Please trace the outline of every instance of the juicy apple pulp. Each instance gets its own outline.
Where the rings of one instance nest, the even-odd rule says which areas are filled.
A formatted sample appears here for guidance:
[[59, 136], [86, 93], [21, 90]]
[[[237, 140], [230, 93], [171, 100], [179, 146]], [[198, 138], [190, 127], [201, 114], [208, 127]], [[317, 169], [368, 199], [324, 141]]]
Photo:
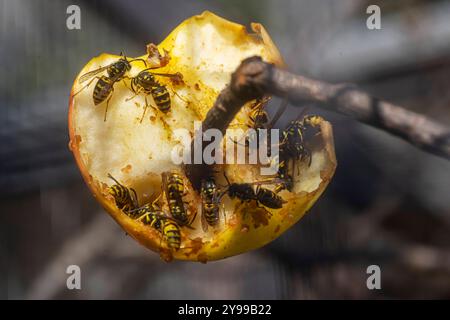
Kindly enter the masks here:
[[[320, 134], [315, 137], [312, 160], [309, 166], [303, 161], [297, 162], [293, 192], [284, 190], [278, 194], [286, 201], [282, 209], [274, 210], [257, 206], [255, 201], [242, 205], [226, 196], [222, 198], [221, 208], [224, 212], [217, 227], [210, 227], [204, 231], [201, 222], [201, 197], [190, 185], [188, 180], [183, 174], [182, 166], [173, 164], [171, 155], [174, 148], [179, 143], [173, 133], [179, 128], [188, 129], [192, 136], [194, 132], [193, 121], [202, 121], [221, 90], [229, 83], [231, 74], [245, 58], [256, 55], [280, 67], [284, 66], [280, 53], [263, 27], [258, 24], [252, 24], [252, 32], [248, 33], [244, 26], [228, 21], [208, 12], [188, 19], [175, 28], [165, 40], [155, 47], [162, 57], [145, 55], [139, 58], [163, 66], [151, 72], [182, 75], [182, 81], [173, 81], [171, 77], [155, 76], [157, 80], [168, 89], [171, 99], [171, 109], [167, 114], [149, 106], [142, 122], [140, 121], [145, 107], [145, 94], [133, 95], [129, 78], [116, 83], [109, 103], [106, 122], [104, 119], [106, 102], [94, 105], [93, 92], [97, 79], [84, 89], [85, 83], [79, 83], [79, 77], [91, 71], [108, 65], [120, 59], [118, 55], [104, 54], [92, 59], [80, 72], [74, 83], [70, 97], [69, 116], [70, 146], [83, 177], [96, 198], [106, 210], [129, 235], [148, 248], [157, 252], [166, 260], [177, 259], [206, 262], [231, 256], [260, 247], [275, 239], [300, 219], [310, 208], [322, 193], [333, 175], [336, 163], [331, 125], [325, 121], [319, 122]], [[198, 212], [191, 228], [181, 227], [181, 245], [179, 250], [169, 249], [160, 232], [138, 220], [131, 218], [118, 209], [107, 188], [115, 182], [108, 178], [109, 173], [125, 186], [136, 189], [140, 205], [151, 202], [161, 194], [161, 173], [176, 169], [184, 178], [188, 193], [184, 198], [190, 215]], [[231, 165], [215, 165], [217, 183], [224, 187], [223, 171], [234, 182], [252, 182], [268, 179], [260, 176], [257, 165]], [[250, 108], [245, 105], [234, 119], [232, 126], [244, 129], [248, 128]], [[127, 76], [132, 78], [145, 68], [145, 64], [137, 60], [131, 62], [132, 67]], [[163, 209], [167, 211], [164, 195], [161, 199]], [[152, 96], [148, 96], [149, 105], [155, 106]], [[107, 75], [105, 71], [97, 76]]]

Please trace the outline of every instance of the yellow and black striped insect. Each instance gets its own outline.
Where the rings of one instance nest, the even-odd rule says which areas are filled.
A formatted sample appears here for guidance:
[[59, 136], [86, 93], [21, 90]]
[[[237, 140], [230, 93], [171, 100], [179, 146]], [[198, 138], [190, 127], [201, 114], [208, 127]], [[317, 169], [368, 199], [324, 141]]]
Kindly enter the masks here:
[[274, 192], [278, 193], [284, 190], [292, 191], [293, 187], [293, 179], [292, 175], [289, 174], [287, 168], [287, 159], [284, 159], [284, 155], [280, 154], [280, 160], [278, 169], [277, 174], [277, 178], [280, 182], [275, 185]]
[[138, 207], [138, 200], [136, 192], [133, 188], [129, 188], [123, 185], [110, 174], [108, 174], [108, 177], [113, 180], [116, 184], [113, 185], [108, 188], [108, 192], [112, 195], [115, 201], [117, 207], [127, 214], [130, 214], [130, 212]]
[[[157, 107], [161, 112], [166, 113], [170, 112], [171, 106], [171, 100], [169, 92], [165, 86], [161, 84], [155, 79], [155, 75], [176, 78], [180, 77], [180, 74], [173, 74], [155, 73], [148, 71], [155, 68], [148, 68], [143, 70], [136, 76], [132, 78], [131, 85], [131, 89], [135, 94], [135, 96], [141, 93], [145, 93], [145, 106], [143, 114], [140, 121], [142, 122], [146, 111], [149, 105], [147, 99], [147, 95], [151, 95]], [[135, 98], [131, 97], [130, 99]]]
[[151, 204], [147, 204], [133, 211], [133, 216], [144, 223], [146, 225], [148, 225], [161, 233], [165, 242], [167, 243], [168, 247], [174, 250], [179, 250], [181, 243], [181, 233], [180, 228], [174, 219], [170, 218], [155, 205], [155, 203], [159, 198]]
[[230, 182], [228, 178], [224, 173], [225, 178], [227, 182], [228, 186], [226, 190], [222, 192], [221, 197], [225, 194], [229, 194], [227, 195], [232, 199], [237, 198], [243, 202], [249, 202], [253, 200], [255, 200], [255, 192], [251, 184], [247, 183], [230, 183]]
[[209, 178], [201, 181], [201, 187], [201, 192], [200, 190], [202, 201], [202, 226], [204, 231], [207, 231], [208, 225], [213, 227], [218, 225], [220, 217], [220, 193], [215, 182], [213, 178]]
[[[142, 59], [138, 59], [128, 60], [125, 55], [120, 59], [106, 66], [93, 70], [82, 75], [78, 81], [81, 84], [90, 79], [92, 80], [73, 95], [75, 96], [93, 82], [91, 81], [97, 80], [93, 93], [93, 101], [96, 106], [106, 100], [106, 105], [104, 117], [104, 121], [106, 121], [108, 106], [114, 90], [114, 84], [124, 79], [130, 79], [126, 74], [131, 70], [131, 62], [136, 61], [141, 61], [147, 63]], [[107, 75], [98, 76], [96, 75], [106, 70]]]
[[176, 222], [171, 219], [167, 218], [164, 218], [162, 228], [162, 232], [165, 239], [169, 247], [175, 250], [179, 250], [181, 243], [181, 233], [180, 228]]
[[[270, 141], [270, 130], [273, 126], [278, 120], [281, 116], [285, 110], [287, 106], [287, 100], [283, 100], [276, 113], [273, 118], [269, 121], [269, 116], [267, 112], [264, 108], [270, 98], [268, 97], [264, 97], [260, 99], [257, 99], [251, 107], [249, 114], [249, 120], [247, 126], [250, 130], [251, 128], [250, 134], [245, 136], [245, 146], [250, 146], [255, 148], [259, 148], [263, 144], [259, 140], [259, 131], [264, 129], [268, 130], [267, 133], [267, 140]], [[233, 141], [238, 144], [240, 142]]]
[[163, 190], [166, 196], [167, 201], [171, 216], [180, 226], [190, 226], [195, 219], [196, 213], [190, 218], [185, 207], [185, 203], [183, 197], [186, 193], [184, 182], [183, 178], [178, 173], [174, 172], [165, 172], [162, 174]]
[[279, 195], [278, 195], [273, 191], [269, 189], [265, 188], [263, 188], [259, 183], [258, 185], [255, 194], [255, 199], [260, 203], [265, 206], [269, 208], [275, 209], [279, 209], [283, 207], [283, 204], [287, 202]]
[[264, 106], [267, 102], [269, 98], [261, 98], [263, 99], [258, 99], [253, 105], [249, 114], [249, 127], [254, 129], [257, 130], [261, 129], [265, 129], [269, 122], [269, 118], [268, 113], [264, 110]]
[[[273, 191], [269, 189], [265, 188], [260, 185], [265, 184], [274, 183], [278, 180], [268, 181], [262, 181], [250, 183], [230, 183], [230, 182], [226, 175], [224, 175], [228, 184], [228, 188], [223, 192], [228, 194], [231, 199], [236, 198], [240, 199], [242, 203], [243, 202], [249, 202], [255, 200], [259, 204], [261, 204], [269, 208], [276, 209], [281, 209], [286, 201], [280, 196]], [[257, 185], [256, 192], [252, 186]]]
[[294, 164], [296, 161], [301, 160], [299, 161], [307, 160], [308, 166], [311, 166], [312, 157], [311, 153], [305, 142], [306, 141], [305, 136], [309, 129], [314, 128], [318, 128], [319, 124], [322, 119], [320, 116], [313, 115], [304, 116], [301, 120], [295, 120], [290, 123], [282, 133], [282, 140], [280, 144], [280, 159], [285, 162], [287, 162], [292, 159]]
[[282, 140], [280, 146], [280, 153], [287, 159], [302, 160], [308, 158], [310, 163], [311, 159], [309, 150], [305, 147], [304, 140], [304, 136], [303, 136], [305, 128], [303, 121], [299, 120], [291, 122], [282, 133]]

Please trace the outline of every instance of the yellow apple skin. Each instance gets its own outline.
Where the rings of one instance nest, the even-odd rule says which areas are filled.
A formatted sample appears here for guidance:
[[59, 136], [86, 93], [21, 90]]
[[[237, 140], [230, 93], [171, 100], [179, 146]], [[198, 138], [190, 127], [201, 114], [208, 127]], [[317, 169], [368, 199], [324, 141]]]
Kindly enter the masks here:
[[[198, 211], [192, 228], [181, 227], [182, 242], [179, 250], [172, 250], [167, 247], [159, 232], [137, 220], [133, 220], [117, 208], [107, 189], [113, 182], [106, 176], [110, 173], [123, 184], [136, 190], [141, 204], [151, 202], [161, 191], [161, 172], [175, 170], [183, 174], [181, 165], [175, 165], [169, 156], [177, 142], [173, 134], [174, 130], [184, 128], [193, 134], [193, 121], [202, 121], [221, 90], [229, 83], [231, 74], [244, 58], [256, 55], [280, 67], [284, 67], [284, 63], [278, 50], [261, 24], [252, 24], [253, 33], [249, 34], [244, 26], [228, 21], [209, 12], [205, 12], [186, 20], [173, 30], [165, 40], [157, 46], [160, 52], [168, 51], [170, 59], [167, 65], [154, 71], [160, 73], [182, 73], [183, 83], [174, 83], [166, 77], [158, 77], [158, 81], [171, 92], [171, 110], [167, 115], [148, 107], [144, 121], [139, 123], [145, 103], [143, 94], [129, 100], [133, 95], [126, 80], [115, 84], [113, 95], [109, 104], [107, 120], [103, 121], [105, 103], [95, 106], [92, 100], [93, 84], [86, 88], [77, 81], [81, 75], [116, 61], [120, 56], [104, 54], [92, 59], [80, 72], [74, 83], [70, 96], [68, 122], [70, 139], [69, 146], [84, 179], [96, 199], [123, 229], [145, 247], [159, 253], [164, 260], [178, 259], [204, 262], [221, 259], [261, 247], [274, 240], [303, 217], [324, 191], [334, 173], [336, 166], [332, 128], [326, 120], [319, 120], [320, 135], [316, 137], [310, 167], [299, 161], [300, 172], [295, 178], [293, 192], [283, 191], [279, 194], [287, 201], [281, 210], [260, 209], [254, 202], [240, 206], [238, 200], [230, 200], [226, 195], [223, 199], [224, 215], [218, 227], [202, 230], [200, 212], [201, 198], [185, 178], [188, 193], [186, 197], [190, 211]], [[218, 183], [223, 186], [223, 170], [233, 182], [252, 182], [268, 179], [259, 175], [259, 167], [255, 165], [227, 165], [216, 165]], [[249, 119], [249, 108], [245, 105], [233, 121], [232, 126], [246, 129]], [[135, 60], [129, 75], [131, 78], [146, 67]], [[147, 59], [147, 54], [138, 58]]]

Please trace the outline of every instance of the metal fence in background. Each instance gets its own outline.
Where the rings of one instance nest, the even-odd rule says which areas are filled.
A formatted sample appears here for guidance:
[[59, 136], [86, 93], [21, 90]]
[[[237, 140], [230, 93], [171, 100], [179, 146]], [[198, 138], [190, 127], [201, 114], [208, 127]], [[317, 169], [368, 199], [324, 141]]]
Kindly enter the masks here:
[[[67, 105], [72, 82], [81, 68], [90, 58], [103, 52], [118, 53], [125, 50], [129, 56], [142, 55], [148, 42], [159, 42], [183, 19], [207, 9], [244, 25], [256, 20], [266, 26], [293, 71], [326, 80], [354, 81], [372, 93], [450, 123], [450, 103], [449, 1], [400, 1], [397, 6], [388, 5], [386, 1], [376, 1], [386, 12], [383, 29], [372, 35], [364, 27], [366, 2], [353, 0], [249, 1], [76, 1], [82, 11], [82, 29], [70, 31], [65, 26], [67, 7], [72, 1], [16, 1], [0, 0], [0, 54], [3, 70], [0, 85], [0, 298], [160, 298], [254, 298], [450, 298], [450, 234], [448, 190], [450, 186], [450, 165], [443, 160], [423, 153], [386, 134], [334, 114], [324, 114], [333, 123], [338, 161], [336, 175], [325, 194], [306, 217], [279, 239], [262, 249], [206, 265], [182, 262], [167, 264], [129, 238], [102, 210], [89, 193], [82, 181], [68, 148]], [[83, 271], [83, 290], [67, 291], [65, 269], [68, 264], [79, 264]], [[366, 286], [366, 266], [379, 263], [383, 271], [383, 291], [369, 291]], [[289, 109], [279, 126], [295, 116]], [[410, 33], [401, 32], [406, 24], [411, 27]]]

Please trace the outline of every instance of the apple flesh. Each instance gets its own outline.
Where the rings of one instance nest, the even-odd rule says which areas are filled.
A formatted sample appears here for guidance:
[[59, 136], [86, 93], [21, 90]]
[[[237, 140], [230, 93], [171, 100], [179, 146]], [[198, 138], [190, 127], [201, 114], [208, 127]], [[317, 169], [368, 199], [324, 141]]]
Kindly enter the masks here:
[[[173, 163], [171, 154], [173, 149], [179, 144], [174, 133], [177, 129], [186, 129], [194, 136], [194, 121], [202, 121], [221, 90], [229, 83], [231, 74], [244, 58], [256, 55], [280, 67], [285, 66], [278, 50], [263, 27], [258, 24], [252, 24], [253, 33], [248, 33], [244, 26], [228, 21], [208, 12], [183, 21], [160, 45], [150, 47], [161, 55], [137, 57], [152, 63], [161, 64], [161, 68], [151, 70], [158, 73], [182, 74], [182, 81], [173, 81], [171, 77], [155, 76], [160, 84], [166, 86], [171, 98], [171, 108], [167, 114], [157, 109], [151, 95], [146, 97], [150, 105], [141, 123], [146, 102], [144, 94], [134, 95], [130, 88], [130, 80], [126, 79], [115, 83], [109, 104], [106, 121], [104, 121], [106, 102], [94, 105], [93, 92], [97, 79], [84, 89], [85, 83], [79, 83], [79, 77], [86, 73], [117, 61], [121, 56], [103, 54], [94, 58], [81, 70], [73, 85], [69, 106], [69, 120], [70, 146], [83, 177], [96, 198], [106, 210], [129, 235], [148, 248], [159, 253], [164, 260], [179, 259], [205, 262], [225, 258], [263, 246], [276, 238], [298, 221], [310, 208], [326, 188], [335, 171], [336, 163], [331, 125], [323, 120], [318, 125], [320, 134], [315, 137], [311, 166], [300, 160], [296, 165], [299, 169], [294, 178], [294, 186], [292, 192], [285, 190], [279, 193], [286, 202], [280, 210], [258, 207], [255, 201], [240, 206], [240, 201], [224, 196], [221, 203], [223, 214], [217, 227], [210, 227], [205, 232], [201, 224], [201, 197], [191, 186], [184, 175], [182, 166]], [[140, 205], [151, 202], [162, 193], [161, 173], [173, 170], [181, 174], [188, 192], [183, 199], [191, 215], [197, 214], [191, 228], [181, 227], [181, 246], [179, 250], [169, 249], [160, 232], [138, 220], [131, 218], [118, 208], [108, 189], [114, 182], [107, 177], [109, 173], [126, 186], [136, 190]], [[229, 164], [215, 166], [217, 184], [224, 186], [223, 171], [234, 182], [253, 182], [268, 179], [260, 176], [258, 165], [238, 165]], [[232, 122], [232, 127], [248, 129], [250, 106], [244, 106]], [[127, 76], [132, 78], [145, 68], [145, 64], [137, 60], [132, 62]], [[161, 206], [164, 211], [168, 210], [165, 196], [161, 196]]]

